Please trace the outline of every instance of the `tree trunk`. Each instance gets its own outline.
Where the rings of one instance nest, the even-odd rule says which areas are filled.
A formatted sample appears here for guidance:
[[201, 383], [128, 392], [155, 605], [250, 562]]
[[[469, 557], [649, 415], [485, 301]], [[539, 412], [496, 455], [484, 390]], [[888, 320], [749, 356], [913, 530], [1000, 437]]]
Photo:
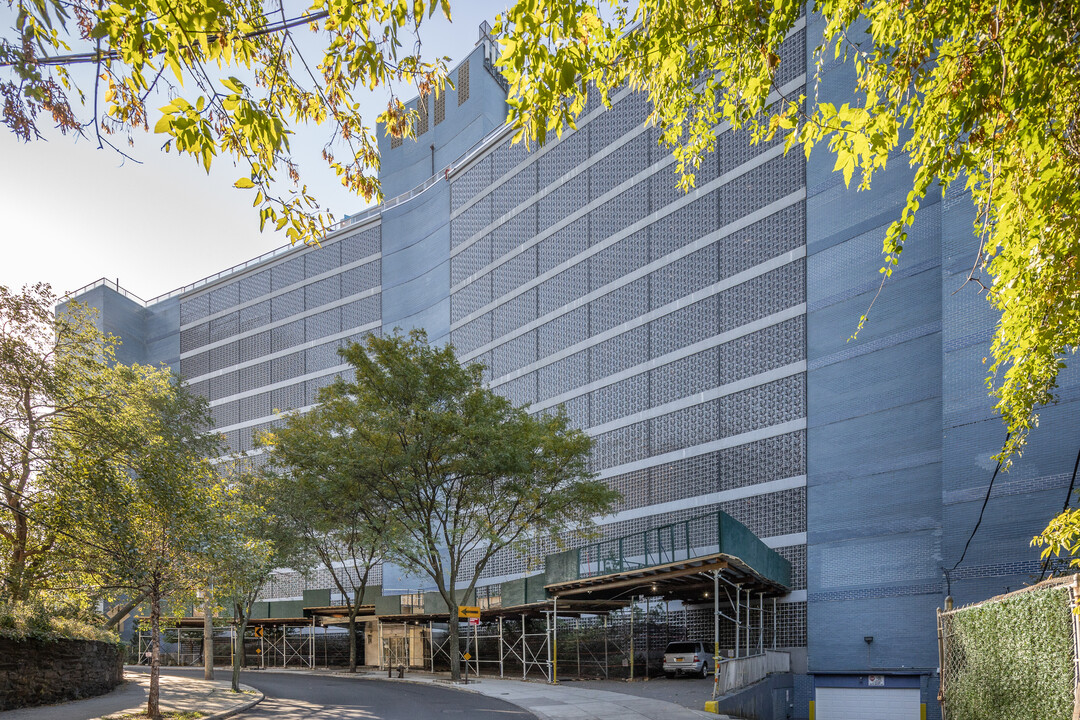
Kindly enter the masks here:
[[160, 593], [156, 587], [150, 591], [151, 603], [151, 651], [150, 674], [150, 685], [147, 704], [147, 714], [151, 720], [160, 720], [160, 628], [159, 623], [161, 614]]
[[458, 681], [461, 679], [461, 658], [459, 634], [458, 608], [456, 604], [449, 608], [450, 614], [448, 621], [451, 677], [451, 680]]
[[247, 620], [248, 615], [244, 610], [240, 603], [235, 603], [235, 610], [237, 621], [233, 639], [234, 647], [231, 684], [233, 692], [240, 692], [239, 683], [241, 668], [245, 664], [245, 644], [244, 639], [246, 634]]
[[12, 558], [9, 565], [6, 582], [10, 590], [10, 598], [16, 602], [25, 602], [28, 598], [25, 574], [26, 570], [26, 559], [25, 552], [28, 541], [29, 532], [27, 520], [21, 513], [21, 504], [15, 497], [7, 502], [12, 506], [15, 529], [15, 540], [13, 544]]
[[349, 673], [355, 673], [357, 669], [357, 655], [356, 612], [354, 607], [350, 604], [348, 629], [349, 637]]
[[204, 621], [203, 626], [203, 646], [204, 680], [214, 680], [214, 648], [213, 615], [212, 613], [213, 605], [210, 591], [208, 590], [204, 601], [203, 608]]

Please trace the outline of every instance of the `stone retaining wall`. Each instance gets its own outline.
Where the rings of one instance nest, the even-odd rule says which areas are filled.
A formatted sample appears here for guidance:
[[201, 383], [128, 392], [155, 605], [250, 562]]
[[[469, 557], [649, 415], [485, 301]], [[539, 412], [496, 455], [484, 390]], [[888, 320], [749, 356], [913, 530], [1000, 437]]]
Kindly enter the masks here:
[[21, 707], [54, 703], [99, 695], [109, 692], [123, 681], [123, 646], [103, 642], [68, 639], [11, 638], [0, 636], [0, 711]]

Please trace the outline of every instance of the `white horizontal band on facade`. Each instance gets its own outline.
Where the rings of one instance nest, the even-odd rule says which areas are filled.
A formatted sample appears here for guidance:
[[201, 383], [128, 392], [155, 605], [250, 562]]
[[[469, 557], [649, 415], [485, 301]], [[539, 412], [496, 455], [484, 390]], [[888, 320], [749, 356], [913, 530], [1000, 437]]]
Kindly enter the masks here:
[[[800, 303], [792, 307], [684, 347], [677, 350], [647, 361], [529, 406], [529, 412], [539, 412], [567, 402], [581, 396], [655, 369], [782, 323], [786, 321], [806, 314], [806, 303]], [[531, 364], [525, 372], [517, 371], [491, 382], [492, 388], [513, 380], [537, 369], [581, 351], [575, 348], [572, 352], [561, 351], [541, 362]]]
[[706, 443], [681, 449], [608, 468], [597, 473], [596, 478], [603, 480], [636, 471], [695, 457], [712, 452], [727, 449], [794, 432], [806, 430], [808, 420], [804, 417], [771, 426], [733, 435]]
[[[191, 378], [185, 378], [189, 384], [223, 376], [231, 372], [255, 366], [263, 362], [287, 356], [302, 350], [312, 349], [331, 342], [348, 338], [358, 333], [373, 330], [381, 327], [381, 320], [371, 322], [300, 344], [291, 346], [285, 349], [263, 355], [198, 376]], [[211, 406], [217, 401], [211, 401]]]
[[[491, 194], [495, 188], [501, 187], [531, 164], [537, 163], [543, 156], [552, 151], [568, 138], [581, 132], [584, 127], [608, 110], [601, 105], [576, 121], [577, 130], [570, 129], [555, 141], [546, 143], [534, 152], [530, 151], [525, 159], [488, 185], [486, 193], [482, 190], [449, 215], [452, 221]], [[552, 182], [548, 187], [554, 188], [569, 180], [594, 163], [589, 162], [581, 165]], [[635, 138], [646, 126], [644, 125], [618, 138], [607, 147], [614, 148], [619, 147]], [[479, 154], [457, 173], [461, 174], [468, 171], [499, 147], [496, 143], [489, 150]], [[612, 107], [635, 91], [628, 87], [611, 96]], [[606, 148], [595, 155], [599, 158], [606, 157], [610, 152]], [[520, 204], [505, 215], [509, 218], [515, 214]], [[531, 204], [532, 197], [523, 204]], [[512, 130], [507, 126], [508, 133]]]
[[281, 409], [280, 412], [275, 412], [270, 415], [259, 418], [244, 421], [231, 425], [215, 428], [213, 432], [222, 433], [248, 428], [252, 428], [260, 424], [283, 419], [287, 414], [294, 413], [305, 414], [316, 407], [316, 405], [306, 405], [302, 407], [293, 409]]
[[[347, 363], [337, 365], [327, 369], [316, 371], [275, 383], [264, 385], [254, 389], [223, 397], [217, 400], [210, 401], [208, 405], [212, 408], [235, 401], [259, 395], [263, 393], [299, 384], [306, 381], [336, 374], [343, 371], [352, 369], [351, 365]], [[292, 411], [283, 409], [283, 413]]]
[[[714, 295], [747, 282], [805, 257], [807, 248], [803, 245], [710, 285], [572, 346], [576, 351], [616, 336]], [[594, 291], [590, 292], [475, 349], [461, 356], [463, 361], [468, 361], [521, 336], [637, 280], [715, 241], [703, 238], [689, 246], [642, 267]], [[804, 190], [783, 199], [794, 198], [789, 205], [804, 199]]]
[[[730, 289], [805, 257], [806, 253], [805, 245], [722, 280], [588, 338], [491, 381], [492, 388], [502, 385], [620, 335], [712, 296]], [[563, 315], [599, 298], [589, 293], [524, 326], [524, 332], [513, 331], [462, 356], [463, 362], [472, 359], [506, 343]], [[721, 344], [753, 331], [742, 332], [737, 328], [713, 337], [728, 339], [716, 341], [712, 344]], [[802, 308], [797, 314], [806, 314], [806, 303], [800, 303], [792, 308]], [[755, 326], [762, 319], [740, 327]], [[644, 277], [647, 273], [635, 276], [634, 280]], [[628, 283], [617, 282], [619, 288]], [[708, 339], [700, 342], [712, 342]]]
[[[465, 240], [457, 246], [451, 249], [452, 258], [477, 242], [483, 237], [535, 204], [542, 199], [596, 163], [590, 158], [533, 195]], [[584, 206], [583, 210], [598, 207], [638, 183], [675, 162], [674, 154], [668, 153], [665, 158], [654, 163]], [[802, 74], [783, 86], [778, 93], [774, 92], [769, 95], [767, 104], [780, 99], [781, 94], [788, 95], [805, 85], [805, 74]], [[537, 236], [537, 241], [564, 227], [581, 216], [583, 211], [579, 211], [547, 229], [544, 234]], [[629, 142], [646, 131], [649, 127], [644, 125], [625, 134], [617, 143]], [[730, 125], [725, 122], [713, 127], [713, 132], [718, 136], [730, 130]], [[516, 249], [500, 258], [494, 265], [507, 261], [518, 254], [520, 250]], [[493, 182], [487, 192], [478, 195], [477, 200], [490, 194], [496, 186]], [[596, 161], [606, 157], [597, 152]], [[531, 245], [527, 244], [520, 247], [524, 249]]]
[[806, 372], [806, 361], [802, 360], [787, 365], [754, 375], [701, 392], [690, 395], [594, 426], [584, 429], [588, 434], [593, 437], [671, 413], [744, 391], [782, 379]]
[[803, 545], [807, 545], [807, 536], [806, 532], [794, 533], [776, 536], [771, 536], [767, 538], [762, 538], [762, 541], [769, 547], [774, 549], [780, 547], [785, 547]]
[[593, 518], [597, 525], [605, 525], [639, 519], [647, 517], [739, 500], [791, 489], [806, 487], [807, 479], [804, 474], [745, 486], [657, 504], [625, 510], [610, 515]]
[[[553, 142], [548, 142], [492, 183], [487, 192], [480, 192], [451, 214], [451, 220], [491, 194], [491, 190], [507, 182], [531, 163], [535, 162], [553, 148], [558, 146], [564, 138], [572, 135], [604, 113], [612, 111], [601, 105], [589, 113], [578, 118], [575, 123], [579, 127], [577, 131], [572, 130]], [[474, 155], [461, 165], [453, 168], [450, 173], [451, 179], [466, 172], [487, 157], [498, 148], [498, 144], [513, 129], [507, 124], [502, 133], [493, 133], [491, 146], [473, 151]], [[805, 72], [775, 91], [771, 92], [766, 99], [766, 105], [773, 103], [805, 84]], [[612, 107], [636, 91], [628, 86], [611, 95], [609, 100]], [[806, 27], [805, 16], [797, 19], [785, 37], [785, 41]], [[649, 127], [647, 122], [635, 131], [631, 131], [628, 135], [631, 139]], [[571, 171], [559, 180], [570, 179], [578, 173]], [[557, 181], [548, 187], [554, 187], [562, 183]]]
[[[280, 296], [292, 291], [376, 261], [381, 260], [382, 256], [381, 251], [349, 263], [342, 265], [315, 276], [310, 277], [263, 295], [251, 300], [232, 305], [225, 309], [196, 320], [181, 325], [179, 330], [183, 331], [195, 326], [215, 320], [237, 311], [256, 305], [274, 297]], [[249, 270], [263, 272], [266, 268], [260, 265], [245, 269], [243, 273], [238, 272], [236, 279]], [[281, 257], [290, 260], [300, 255], [290, 255]], [[200, 296], [205, 293], [201, 292], [190, 297]], [[182, 301], [192, 299], [183, 296]]]
[[283, 319], [259, 326], [250, 330], [244, 331], [181, 353], [180, 356], [181, 360], [192, 357], [206, 351], [221, 347], [235, 341], [256, 335], [262, 332], [286, 325], [297, 320], [314, 316], [326, 311], [346, 305], [352, 302], [377, 295], [382, 292], [382, 284], [319, 306], [314, 309], [296, 313]]
[[[453, 330], [536, 286], [666, 217], [688, 206], [722, 186], [731, 182], [785, 153], [782, 145], [777, 145], [757, 155], [752, 159], [697, 188], [604, 239], [591, 245], [583, 251], [463, 317], [450, 326]], [[596, 210], [608, 201], [636, 186], [658, 167], [639, 173], [530, 239], [450, 288], [451, 296], [577, 221]], [[670, 261], [675, 252], [653, 262]]]

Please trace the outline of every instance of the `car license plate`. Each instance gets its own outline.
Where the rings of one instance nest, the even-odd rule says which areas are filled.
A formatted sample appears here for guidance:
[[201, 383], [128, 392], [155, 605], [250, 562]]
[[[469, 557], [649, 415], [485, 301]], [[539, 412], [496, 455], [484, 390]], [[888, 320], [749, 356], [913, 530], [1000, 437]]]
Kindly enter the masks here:
[[675, 660], [675, 662], [682, 662], [684, 658], [680, 657], [676, 657]]

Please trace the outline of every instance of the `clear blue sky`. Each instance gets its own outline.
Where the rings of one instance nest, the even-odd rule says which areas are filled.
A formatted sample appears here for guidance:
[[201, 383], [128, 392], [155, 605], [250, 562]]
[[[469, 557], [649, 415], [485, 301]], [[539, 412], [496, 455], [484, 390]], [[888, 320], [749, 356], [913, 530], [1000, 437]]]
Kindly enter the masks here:
[[[259, 233], [257, 213], [250, 207], [252, 196], [231, 186], [240, 173], [227, 162], [219, 162], [208, 177], [192, 158], [160, 153], [161, 139], [150, 135], [139, 138], [129, 152], [143, 164], [128, 162], [111, 150], [98, 150], [94, 140], [57, 137], [25, 144], [0, 127], [0, 283], [15, 288], [38, 281], [49, 281], [58, 292], [70, 291], [104, 276], [119, 281], [123, 287], [144, 298], [151, 298], [287, 243], [283, 234]], [[508, 0], [460, 0], [452, 2], [453, 24], [437, 16], [422, 26], [423, 52], [429, 57], [449, 55], [451, 68], [473, 48], [481, 20], [492, 21]], [[363, 209], [364, 201], [342, 189], [319, 156], [326, 129], [302, 130], [294, 143], [304, 180], [319, 200], [339, 218]], [[367, 115], [373, 119], [386, 101], [386, 94], [374, 94]], [[406, 100], [416, 93], [400, 89]]]

